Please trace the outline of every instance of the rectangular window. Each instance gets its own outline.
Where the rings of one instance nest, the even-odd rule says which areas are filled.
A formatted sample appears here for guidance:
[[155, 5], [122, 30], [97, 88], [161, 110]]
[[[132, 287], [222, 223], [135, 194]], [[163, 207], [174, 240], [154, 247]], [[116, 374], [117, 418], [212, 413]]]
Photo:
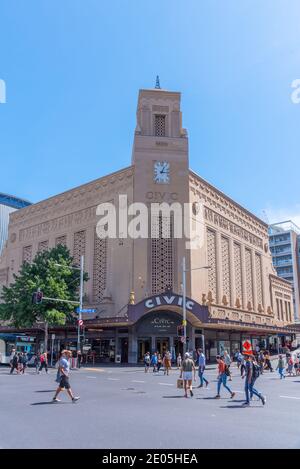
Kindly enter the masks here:
[[164, 115], [155, 115], [154, 118], [154, 135], [157, 136], [166, 136], [166, 116]]

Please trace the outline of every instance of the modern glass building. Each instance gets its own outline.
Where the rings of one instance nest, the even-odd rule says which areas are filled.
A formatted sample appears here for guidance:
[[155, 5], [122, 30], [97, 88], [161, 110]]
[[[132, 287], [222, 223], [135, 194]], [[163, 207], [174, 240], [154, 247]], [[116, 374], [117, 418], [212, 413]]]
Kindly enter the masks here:
[[277, 275], [292, 283], [294, 291], [294, 302], [295, 320], [299, 322], [300, 316], [300, 228], [290, 220], [270, 225], [269, 230], [270, 248], [274, 266], [277, 272]]
[[8, 234], [9, 214], [14, 211], [31, 205], [31, 203], [23, 199], [2, 193], [0, 193], [0, 256], [4, 246], [7, 239]]

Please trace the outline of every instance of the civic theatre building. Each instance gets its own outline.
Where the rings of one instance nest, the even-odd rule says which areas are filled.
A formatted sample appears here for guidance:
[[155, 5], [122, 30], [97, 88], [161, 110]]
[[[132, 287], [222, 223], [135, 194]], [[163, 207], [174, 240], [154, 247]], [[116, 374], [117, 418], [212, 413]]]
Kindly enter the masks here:
[[[182, 344], [177, 334], [177, 328], [182, 322], [183, 307], [182, 288], [182, 258], [186, 258], [188, 348], [194, 349], [204, 344], [208, 360], [224, 349], [235, 351], [244, 339], [250, 339], [252, 343], [270, 347], [277, 345], [277, 341], [292, 340], [294, 331], [292, 325], [294, 315], [291, 284], [277, 276], [273, 267], [268, 242], [268, 225], [189, 169], [188, 133], [182, 126], [180, 103], [181, 93], [157, 89], [139, 91], [131, 166], [13, 213], [10, 217], [9, 238], [0, 262], [0, 284], [8, 286], [24, 261], [30, 262], [37, 252], [63, 243], [69, 248], [77, 265], [82, 254], [90, 280], [85, 285], [85, 307], [96, 309], [96, 314], [84, 314], [84, 352], [90, 349], [97, 361], [115, 361], [120, 354], [122, 362], [136, 363], [142, 360], [145, 352], [159, 350], [162, 354], [167, 348], [175, 354], [182, 350]], [[160, 214], [149, 221], [148, 231], [157, 233], [155, 237], [133, 238], [119, 232], [115, 238], [99, 238], [95, 229], [100, 219], [96, 212], [99, 204], [110, 201], [119, 211], [120, 195], [126, 195], [128, 206], [134, 202], [144, 203], [148, 208], [154, 203], [172, 203], [189, 204], [191, 211], [183, 216], [200, 225], [200, 243], [192, 249], [187, 248], [187, 239], [175, 237], [176, 219]], [[76, 346], [76, 326], [67, 324], [65, 328], [54, 328], [56, 347], [61, 343]], [[31, 329], [30, 335], [38, 335], [38, 329]], [[3, 325], [2, 332], [13, 330]]]

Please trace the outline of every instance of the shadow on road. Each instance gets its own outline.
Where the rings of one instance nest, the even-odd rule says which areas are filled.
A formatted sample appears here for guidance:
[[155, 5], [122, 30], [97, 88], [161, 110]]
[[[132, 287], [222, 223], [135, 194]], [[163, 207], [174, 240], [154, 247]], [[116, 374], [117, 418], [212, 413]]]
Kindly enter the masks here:
[[161, 396], [164, 398], [172, 398], [170, 399], [179, 398], [183, 398], [186, 396], [180, 395], [181, 396], [175, 395], [177, 396]]
[[55, 406], [59, 404], [60, 405], [65, 404], [72, 404], [71, 400], [70, 402], [58, 402], [60, 403], [55, 402], [55, 403], [52, 401], [45, 401], [43, 402], [38, 402], [30, 404], [31, 406], [42, 405], [55, 405]]
[[56, 391], [56, 389], [52, 390], [54, 389], [50, 390], [38, 390], [34, 392], [41, 393], [52, 392], [52, 393]]

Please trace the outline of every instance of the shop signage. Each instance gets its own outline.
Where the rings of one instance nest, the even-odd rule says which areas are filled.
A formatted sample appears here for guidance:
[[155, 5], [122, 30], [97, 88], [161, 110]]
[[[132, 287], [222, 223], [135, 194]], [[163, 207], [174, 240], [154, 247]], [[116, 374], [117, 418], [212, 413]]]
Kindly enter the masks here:
[[155, 317], [151, 322], [151, 323], [155, 329], [165, 329], [163, 330], [169, 329], [175, 324], [173, 320], [169, 319], [162, 318], [158, 317]]
[[[151, 309], [158, 306], [167, 305], [173, 305], [182, 307], [183, 305], [183, 298], [182, 296], [172, 295], [171, 296], [167, 295], [159, 295], [161, 296], [156, 296], [149, 299], [145, 301], [145, 306], [147, 309]], [[186, 309], [193, 312], [193, 308], [195, 303], [191, 300], [187, 300], [186, 303]]]

